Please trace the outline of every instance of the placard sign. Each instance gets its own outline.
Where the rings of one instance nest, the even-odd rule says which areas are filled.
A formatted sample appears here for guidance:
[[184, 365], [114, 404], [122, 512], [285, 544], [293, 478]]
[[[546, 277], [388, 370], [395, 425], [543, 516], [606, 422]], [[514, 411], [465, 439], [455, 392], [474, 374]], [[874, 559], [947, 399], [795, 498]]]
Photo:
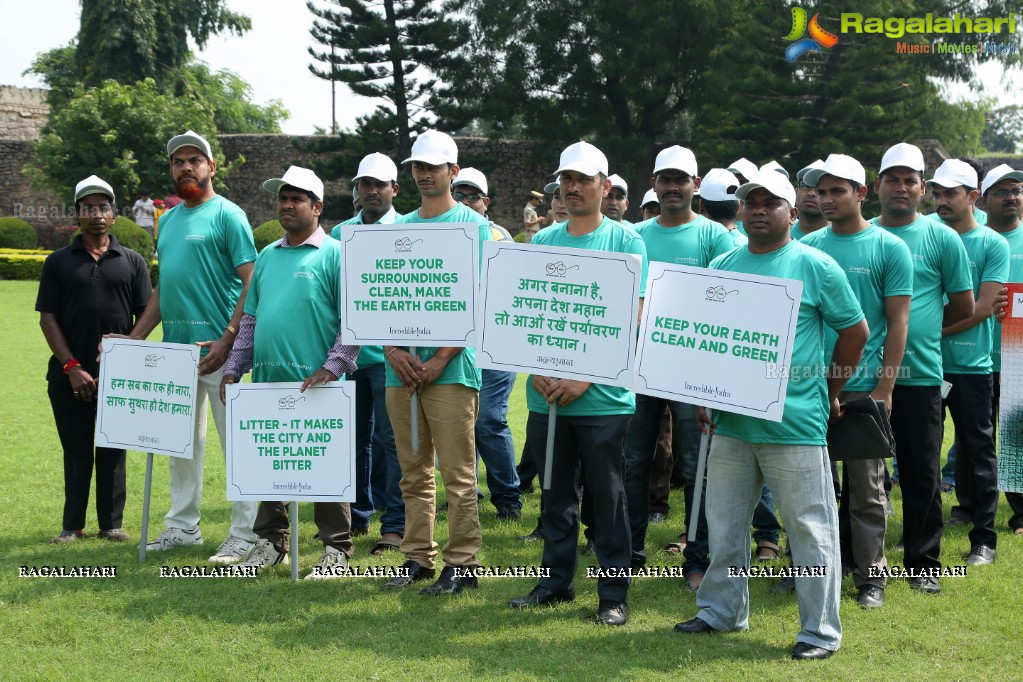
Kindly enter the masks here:
[[393, 225], [357, 225], [343, 233], [344, 321], [342, 336], [344, 343], [354, 345], [399, 345], [465, 347], [475, 345], [476, 292], [479, 257], [479, 225], [475, 223], [412, 223]]
[[639, 257], [629, 254], [537, 245], [522, 245], [506, 242], [484, 242], [477, 362], [479, 367], [538, 374], [631, 388], [642, 263]]
[[634, 391], [640, 393], [774, 421], [782, 419], [803, 283], [799, 281], [657, 262], [650, 263], [638, 345]]
[[998, 462], [997, 481], [998, 489], [1007, 492], [1023, 493], [1023, 283], [1009, 283], [1009, 307], [1002, 323], [999, 413], [998, 418]]
[[227, 444], [227, 500], [245, 499], [355, 502], [355, 382], [343, 381], [330, 383], [300, 392], [301, 382], [231, 384], [226, 387], [226, 418], [229, 426]]
[[102, 340], [95, 443], [97, 447], [127, 449], [192, 459], [197, 377], [197, 370], [201, 349], [195, 345], [108, 338]]

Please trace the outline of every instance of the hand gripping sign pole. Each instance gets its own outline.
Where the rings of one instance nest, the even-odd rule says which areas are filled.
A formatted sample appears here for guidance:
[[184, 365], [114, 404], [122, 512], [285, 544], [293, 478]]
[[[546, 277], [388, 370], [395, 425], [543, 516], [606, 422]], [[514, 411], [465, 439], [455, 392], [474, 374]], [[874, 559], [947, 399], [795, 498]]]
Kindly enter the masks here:
[[[704, 482], [706, 467], [706, 462], [709, 450], [710, 430], [711, 426], [707, 425], [707, 430], [701, 433], [696, 474], [694, 496], [692, 507], [693, 513], [691, 522], [688, 531], [688, 538], [690, 542], [695, 542], [704, 487]], [[711, 409], [706, 410], [708, 420], [712, 420], [713, 416]]]

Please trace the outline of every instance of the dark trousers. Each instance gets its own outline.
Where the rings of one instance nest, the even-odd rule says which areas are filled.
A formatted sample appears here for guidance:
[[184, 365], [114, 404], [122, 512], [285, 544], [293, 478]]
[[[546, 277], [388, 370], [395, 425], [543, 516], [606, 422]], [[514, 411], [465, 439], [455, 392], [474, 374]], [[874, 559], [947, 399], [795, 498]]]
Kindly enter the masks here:
[[940, 487], [940, 450], [942, 434], [942, 406], [939, 386], [904, 386], [896, 385], [893, 392], [891, 422], [895, 442], [900, 484], [903, 495], [903, 516], [905, 552], [904, 567], [915, 569], [941, 567], [939, 558], [943, 523]]
[[[314, 520], [318, 529], [319, 537], [325, 546], [331, 546], [351, 557], [354, 551], [351, 534], [351, 515], [349, 503], [327, 502], [314, 502]], [[261, 501], [252, 530], [261, 538], [269, 541], [280, 551], [287, 551], [290, 534], [290, 523], [288, 512], [290, 502], [270, 501]]]
[[79, 530], [85, 527], [94, 463], [96, 472], [96, 511], [99, 530], [121, 529], [126, 496], [125, 450], [105, 448], [94, 448], [94, 434], [97, 406], [96, 401], [84, 402], [75, 399], [69, 382], [62, 376], [59, 380], [48, 382], [48, 393], [59, 437], [63, 450], [65, 499], [63, 515], [63, 530]]
[[[601, 568], [627, 569], [630, 565], [631, 540], [624, 484], [625, 459], [624, 454], [625, 437], [632, 415], [577, 417], [559, 415], [556, 419], [551, 488], [542, 490], [542, 518], [544, 542], [542, 566], [550, 570], [550, 576], [539, 579], [539, 585], [557, 593], [572, 588], [578, 562], [578, 541], [580, 521], [578, 483], [581, 474], [584, 487], [593, 500], [593, 540], [596, 557]], [[549, 417], [545, 414], [530, 412], [527, 421], [527, 436], [542, 480]], [[599, 598], [626, 602], [629, 585], [628, 577], [603, 577], [598, 579]]]
[[995, 548], [997, 539], [994, 527], [999, 498], [997, 483], [997, 463], [992, 415], [993, 379], [991, 374], [974, 375], [960, 374], [946, 374], [944, 379], [953, 385], [945, 403], [952, 417], [958, 446], [956, 464], [957, 491], [961, 486], [965, 497], [969, 502], [969, 517], [974, 525], [969, 534], [971, 546], [985, 545]]
[[650, 493], [649, 510], [651, 514], [658, 513], [668, 516], [670, 510], [669, 500], [671, 485], [671, 475], [674, 468], [674, 456], [672, 450], [672, 441], [673, 433], [670, 408], [665, 407], [661, 418], [655, 453], [651, 468]]

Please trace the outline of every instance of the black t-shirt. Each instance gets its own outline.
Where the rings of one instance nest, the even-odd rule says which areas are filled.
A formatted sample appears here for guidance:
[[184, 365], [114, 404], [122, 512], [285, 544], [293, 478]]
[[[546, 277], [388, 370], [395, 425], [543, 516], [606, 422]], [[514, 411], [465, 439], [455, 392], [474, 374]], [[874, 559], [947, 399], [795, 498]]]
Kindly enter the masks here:
[[[130, 332], [136, 315], [141, 315], [150, 297], [152, 289], [147, 266], [141, 254], [122, 246], [111, 234], [108, 251], [96, 261], [85, 249], [79, 234], [69, 246], [51, 253], [44, 262], [36, 304], [37, 312], [54, 314], [74, 356], [92, 376], [98, 378], [98, 345], [103, 335], [110, 333], [126, 334]], [[63, 377], [63, 358], [51, 357], [46, 378], [52, 381]]]

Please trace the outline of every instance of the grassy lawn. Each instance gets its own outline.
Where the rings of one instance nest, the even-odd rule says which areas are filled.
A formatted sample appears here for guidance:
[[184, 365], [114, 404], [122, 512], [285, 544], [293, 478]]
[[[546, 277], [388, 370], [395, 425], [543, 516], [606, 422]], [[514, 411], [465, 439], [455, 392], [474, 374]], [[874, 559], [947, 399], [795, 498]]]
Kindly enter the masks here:
[[[696, 614], [695, 600], [679, 579], [639, 578], [630, 591], [631, 621], [623, 628], [602, 628], [591, 621], [597, 602], [595, 582], [582, 576], [592, 559], [581, 558], [576, 602], [541, 611], [515, 612], [505, 602], [533, 588], [531, 578], [485, 579], [474, 593], [448, 599], [379, 591], [380, 578], [291, 583], [286, 567], [249, 579], [160, 579], [159, 565], [201, 565], [228, 533], [223, 457], [210, 419], [203, 510], [204, 547], [188, 547], [138, 564], [136, 543], [117, 545], [90, 538], [64, 547], [45, 544], [60, 528], [62, 501], [62, 458], [46, 394], [44, 374], [48, 353], [33, 310], [37, 283], [0, 281], [0, 354], [7, 378], [0, 386], [4, 450], [0, 454], [0, 626], [8, 646], [0, 679], [177, 679], [317, 679], [320, 674], [358, 679], [647, 679], [675, 676], [701, 680], [876, 679], [1019, 679], [1017, 640], [1023, 594], [1018, 567], [1023, 559], [1023, 541], [1007, 531], [1008, 508], [1003, 499], [998, 518], [998, 560], [993, 566], [970, 570], [968, 577], [944, 579], [939, 597], [916, 594], [902, 580], [889, 583], [885, 608], [868, 612], [855, 605], [852, 579], [845, 578], [842, 604], [843, 648], [827, 662], [796, 663], [787, 658], [799, 625], [795, 597], [768, 593], [774, 579], [751, 579], [750, 632], [712, 636], [677, 636], [671, 626]], [[520, 544], [515, 538], [532, 530], [540, 497], [527, 495], [521, 521], [499, 523], [489, 501], [480, 505], [485, 543], [480, 558], [484, 565], [538, 565], [540, 546]], [[18, 578], [20, 565], [116, 565], [117, 579]], [[146, 457], [132, 451], [128, 456], [128, 500], [124, 527], [138, 539]], [[678, 565], [681, 560], [657, 551], [680, 531], [682, 502], [681, 491], [673, 491], [669, 522], [651, 528], [648, 543], [653, 565]], [[150, 534], [159, 533], [169, 503], [166, 459], [156, 458]], [[300, 568], [308, 573], [322, 549], [313, 543], [312, 505], [302, 505]], [[942, 561], [958, 566], [969, 547], [966, 528], [956, 527], [945, 533]], [[356, 539], [356, 565], [398, 565], [400, 555], [367, 556], [379, 528], [375, 521], [369, 536]], [[518, 381], [510, 419], [518, 448], [522, 445], [525, 422], [524, 382]], [[893, 548], [902, 533], [899, 489], [895, 492], [896, 515], [888, 527], [889, 564], [902, 565], [902, 554]], [[446, 537], [446, 516], [439, 515], [436, 535]], [[95, 532], [95, 514], [90, 508], [88, 532]], [[953, 498], [945, 495], [946, 518]]]

